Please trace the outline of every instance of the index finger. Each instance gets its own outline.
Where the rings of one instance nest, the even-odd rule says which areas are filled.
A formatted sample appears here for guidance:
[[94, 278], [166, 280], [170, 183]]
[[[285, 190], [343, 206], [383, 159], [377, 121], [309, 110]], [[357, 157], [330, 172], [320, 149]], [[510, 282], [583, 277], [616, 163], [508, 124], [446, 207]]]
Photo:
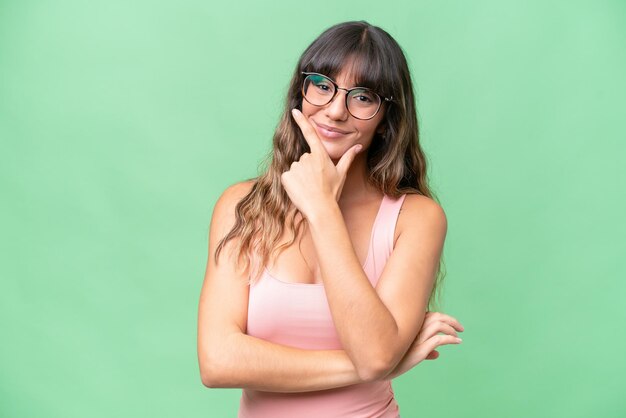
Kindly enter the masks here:
[[456, 329], [462, 332], [464, 331], [464, 328], [460, 322], [456, 318], [446, 314], [439, 312], [427, 312], [425, 320], [426, 323], [426, 318], [436, 321], [437, 320], [444, 322], [452, 326]]
[[291, 112], [296, 122], [300, 128], [306, 141], [310, 148], [312, 154], [323, 154], [328, 155], [325, 148], [322, 143], [317, 134], [314, 128], [308, 120], [298, 109], [294, 108]]

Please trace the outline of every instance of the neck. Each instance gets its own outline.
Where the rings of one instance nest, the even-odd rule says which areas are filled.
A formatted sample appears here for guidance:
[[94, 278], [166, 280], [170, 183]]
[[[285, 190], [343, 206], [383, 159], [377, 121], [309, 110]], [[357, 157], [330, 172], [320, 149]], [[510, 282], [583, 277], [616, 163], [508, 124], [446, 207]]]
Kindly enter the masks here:
[[[367, 180], [368, 176], [367, 164], [366, 157], [367, 157], [366, 152], [357, 154], [350, 167], [347, 173], [338, 204], [367, 200], [371, 199], [372, 195], [380, 195], [381, 193], [370, 185]], [[338, 161], [332, 161], [336, 164]]]

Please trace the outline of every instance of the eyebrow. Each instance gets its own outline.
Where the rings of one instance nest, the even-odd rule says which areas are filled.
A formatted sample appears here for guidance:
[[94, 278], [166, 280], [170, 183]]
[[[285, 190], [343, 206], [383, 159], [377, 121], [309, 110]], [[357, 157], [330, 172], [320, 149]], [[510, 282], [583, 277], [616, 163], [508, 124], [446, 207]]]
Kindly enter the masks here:
[[[341, 87], [344, 88], [350, 89], [359, 88], [367, 89], [373, 91], [375, 90], [370, 87], [356, 85], [352, 87]], [[328, 75], [316, 72], [311, 72], [312, 74], [316, 74], [321, 75], [328, 78], [329, 79], [337, 85], [339, 84], [334, 79], [329, 76]]]

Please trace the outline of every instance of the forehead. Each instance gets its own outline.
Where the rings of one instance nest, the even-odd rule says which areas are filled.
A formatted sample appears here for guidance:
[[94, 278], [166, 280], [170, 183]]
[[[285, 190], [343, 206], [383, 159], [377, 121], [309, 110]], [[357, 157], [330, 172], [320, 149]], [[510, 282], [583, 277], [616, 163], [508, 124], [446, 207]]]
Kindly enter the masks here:
[[348, 68], [344, 67], [336, 74], [332, 78], [339, 86], [346, 87], [351, 87], [356, 85], [357, 76]]
[[328, 76], [341, 86], [359, 86], [372, 88], [377, 87], [380, 83], [380, 75], [374, 62], [367, 57], [354, 55], [345, 57], [332, 55], [328, 56], [322, 56], [305, 66], [304, 71], [316, 72]]

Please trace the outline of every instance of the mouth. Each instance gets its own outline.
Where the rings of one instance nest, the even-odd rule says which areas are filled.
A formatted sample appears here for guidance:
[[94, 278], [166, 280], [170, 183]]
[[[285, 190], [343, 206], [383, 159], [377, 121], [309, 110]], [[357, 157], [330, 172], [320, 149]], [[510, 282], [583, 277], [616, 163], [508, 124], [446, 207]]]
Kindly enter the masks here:
[[319, 135], [327, 138], [334, 139], [340, 138], [344, 137], [350, 133], [348, 132], [334, 128], [321, 124], [314, 122], [315, 128]]

